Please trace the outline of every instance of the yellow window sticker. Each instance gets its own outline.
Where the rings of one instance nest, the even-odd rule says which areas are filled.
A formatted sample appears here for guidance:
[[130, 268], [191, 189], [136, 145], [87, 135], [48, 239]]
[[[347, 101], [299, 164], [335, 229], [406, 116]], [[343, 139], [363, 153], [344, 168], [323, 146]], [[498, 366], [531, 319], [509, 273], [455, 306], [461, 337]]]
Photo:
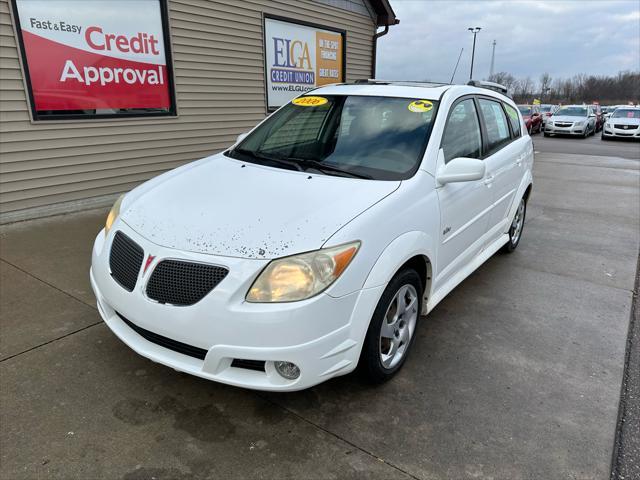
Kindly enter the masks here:
[[433, 103], [427, 100], [417, 100], [415, 101], [414, 101], [408, 105], [408, 109], [412, 112], [416, 112], [417, 113], [422, 112], [426, 112], [430, 111], [433, 107]]
[[327, 103], [328, 99], [324, 97], [316, 96], [302, 96], [304, 97], [299, 97], [292, 100], [292, 103], [299, 106], [311, 107], [315, 107], [323, 105]]

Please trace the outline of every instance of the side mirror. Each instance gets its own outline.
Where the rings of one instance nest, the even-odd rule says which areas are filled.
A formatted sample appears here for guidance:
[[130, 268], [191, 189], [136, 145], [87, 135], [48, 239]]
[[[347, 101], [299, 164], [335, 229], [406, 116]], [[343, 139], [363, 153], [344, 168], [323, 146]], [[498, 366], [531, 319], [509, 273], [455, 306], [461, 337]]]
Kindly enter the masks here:
[[249, 132], [246, 132], [239, 134], [237, 137], [236, 143], [240, 143], [241, 141], [245, 139]]
[[588, 115], [590, 116], [588, 117], [592, 118], [596, 117], [596, 114], [592, 113]]
[[485, 177], [486, 165], [482, 160], [463, 157], [459, 157], [451, 160], [440, 168], [436, 175], [436, 180], [441, 184], [460, 182], [465, 182], [479, 180]]

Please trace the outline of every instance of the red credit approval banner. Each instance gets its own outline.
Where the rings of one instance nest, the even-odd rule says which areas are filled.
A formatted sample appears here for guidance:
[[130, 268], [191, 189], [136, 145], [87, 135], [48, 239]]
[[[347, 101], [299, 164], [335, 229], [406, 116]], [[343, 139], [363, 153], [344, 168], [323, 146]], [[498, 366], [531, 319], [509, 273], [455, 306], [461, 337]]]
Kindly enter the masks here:
[[[169, 109], [171, 105], [159, 0], [132, 0], [125, 2], [102, 1], [80, 2], [72, 0], [17, 0], [22, 36], [36, 111], [54, 111], [97, 109]], [[127, 12], [116, 11], [126, 6]]]

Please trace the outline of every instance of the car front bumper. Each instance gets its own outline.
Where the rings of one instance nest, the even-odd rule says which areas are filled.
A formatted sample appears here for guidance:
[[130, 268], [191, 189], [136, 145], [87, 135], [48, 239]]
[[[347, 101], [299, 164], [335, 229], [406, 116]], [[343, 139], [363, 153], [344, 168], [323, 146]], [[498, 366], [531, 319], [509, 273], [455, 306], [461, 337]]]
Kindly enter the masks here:
[[563, 127], [552, 125], [549, 121], [545, 126], [544, 132], [549, 134], [570, 135], [584, 135], [586, 127], [588, 129], [588, 124], [577, 126], [573, 125], [568, 127]]
[[625, 129], [617, 128], [613, 126], [606, 125], [603, 129], [602, 134], [604, 137], [617, 138], [625, 138], [640, 139], [640, 126], [632, 129]]
[[[140, 355], [183, 372], [223, 383], [260, 390], [289, 391], [305, 389], [333, 377], [347, 374], [356, 367], [369, 321], [384, 287], [359, 290], [336, 299], [325, 292], [305, 301], [285, 303], [260, 304], [245, 302], [244, 297], [252, 282], [268, 261], [214, 256], [174, 250], [156, 245], [141, 236], [119, 220], [106, 238], [101, 230], [94, 243], [90, 276], [99, 311], [106, 324], [121, 340]], [[157, 263], [166, 258], [223, 265], [230, 269], [227, 277], [199, 302], [189, 306], [176, 306], [158, 303], [145, 296], [144, 285]], [[145, 260], [149, 254], [156, 256], [146, 273], [141, 267], [134, 291], [128, 292], [112, 278], [109, 265], [110, 246], [115, 230], [120, 230], [142, 247]], [[275, 369], [275, 361], [294, 362], [300, 370], [300, 376], [294, 380], [285, 379]], [[156, 338], [163, 338], [207, 352], [203, 359], [181, 352]], [[263, 370], [244, 368], [232, 364], [234, 360], [264, 362]], [[151, 332], [151, 337], [138, 332]], [[129, 326], [125, 319], [136, 327]]]

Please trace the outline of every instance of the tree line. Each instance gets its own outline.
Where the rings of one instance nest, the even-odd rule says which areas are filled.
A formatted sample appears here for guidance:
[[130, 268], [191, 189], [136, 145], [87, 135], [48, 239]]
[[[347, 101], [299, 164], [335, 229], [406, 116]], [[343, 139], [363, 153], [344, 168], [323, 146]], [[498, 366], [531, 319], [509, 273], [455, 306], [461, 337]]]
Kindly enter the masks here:
[[499, 72], [490, 76], [487, 80], [505, 85], [516, 103], [532, 103], [534, 99], [539, 99], [543, 103], [561, 104], [598, 102], [603, 105], [625, 104], [632, 102], [636, 104], [640, 102], [640, 71], [621, 71], [615, 76], [602, 76], [579, 74], [569, 78], [552, 78], [549, 73], [543, 73], [537, 82], [530, 77], [522, 78], [516, 78], [508, 72]]

